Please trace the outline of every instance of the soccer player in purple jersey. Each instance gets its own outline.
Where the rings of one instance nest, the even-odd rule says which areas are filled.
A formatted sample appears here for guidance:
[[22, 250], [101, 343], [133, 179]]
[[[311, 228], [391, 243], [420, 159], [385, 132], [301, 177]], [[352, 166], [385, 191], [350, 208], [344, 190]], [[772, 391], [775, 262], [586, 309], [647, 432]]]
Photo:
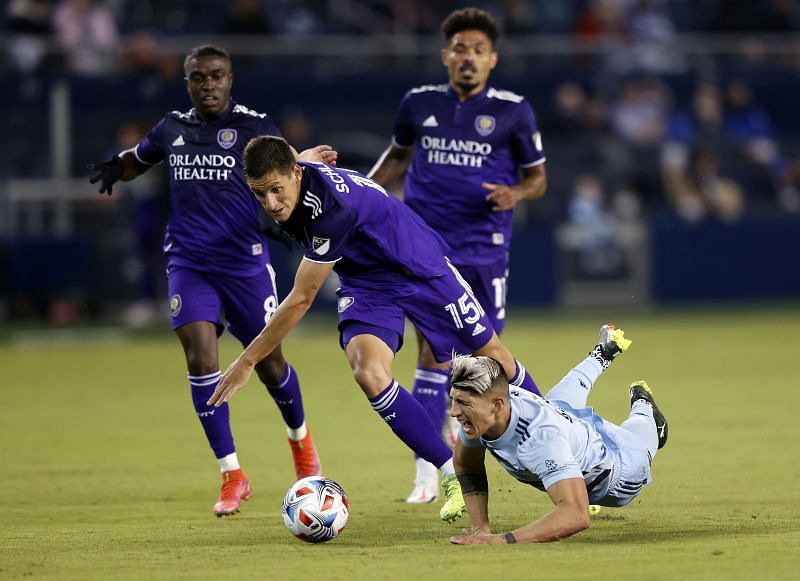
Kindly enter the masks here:
[[305, 249], [305, 256], [297, 270], [294, 286], [261, 332], [227, 370], [208, 403], [220, 407], [247, 382], [255, 363], [276, 347], [303, 317], [329, 273], [334, 269], [339, 276], [338, 302], [340, 341], [357, 381], [373, 408], [407, 446], [442, 472], [446, 500], [439, 515], [448, 522], [461, 516], [465, 509], [458, 481], [453, 471], [452, 454], [421, 404], [392, 377], [393, 358], [401, 346], [406, 316], [423, 333], [437, 362], [449, 361], [453, 349], [466, 353], [486, 354], [499, 361], [515, 386], [531, 389], [534, 383], [493, 330], [492, 323], [456, 268], [445, 257], [445, 243], [416, 213], [363, 174], [318, 163], [296, 162], [286, 141], [279, 137], [261, 136], [250, 142], [244, 152], [244, 172], [256, 198], [284, 231], [299, 241]]
[[[499, 33], [497, 25], [489, 14], [475, 7], [453, 11], [444, 21], [441, 29], [448, 46], [440, 54], [449, 76], [449, 84], [424, 86], [412, 89], [404, 96], [398, 111], [392, 143], [368, 175], [379, 184], [387, 186], [405, 175], [404, 199], [449, 245], [448, 256], [471, 287], [479, 301], [486, 309], [496, 332], [501, 334], [504, 326], [512, 209], [520, 202], [540, 198], [546, 190], [545, 158], [534, 113], [528, 101], [521, 96], [488, 86], [488, 78], [499, 57], [495, 49]], [[418, 332], [418, 357], [413, 393], [440, 429], [445, 424], [449, 373], [447, 364], [437, 364], [422, 334]], [[415, 487], [406, 501], [412, 503], [432, 502], [439, 494], [438, 474], [434, 467], [417, 457]], [[444, 426], [452, 444], [455, 424]]]
[[[228, 405], [216, 408], [205, 404], [219, 383], [218, 336], [225, 330], [219, 312], [224, 311], [230, 333], [247, 346], [277, 309], [274, 271], [269, 262], [267, 241], [258, 224], [261, 209], [247, 186], [241, 167], [241, 155], [245, 144], [256, 135], [279, 133], [269, 116], [249, 109], [231, 99], [233, 76], [229, 53], [217, 47], [206, 45], [189, 50], [184, 65], [187, 88], [194, 108], [187, 112], [171, 111], [134, 147], [103, 163], [90, 165], [92, 183], [102, 180], [100, 192], [110, 193], [116, 180], [130, 181], [166, 159], [171, 193], [171, 207], [164, 245], [167, 262], [172, 326], [184, 349], [194, 408], [221, 468], [223, 484], [220, 496], [212, 511], [218, 516], [236, 514], [242, 501], [251, 497], [252, 488], [239, 463], [230, 426]], [[258, 375], [277, 405], [287, 427], [297, 478], [321, 473], [320, 463], [306, 422], [297, 374], [284, 358], [278, 343], [254, 363]], [[327, 146], [318, 146], [301, 154], [301, 159], [335, 162], [336, 152]]]

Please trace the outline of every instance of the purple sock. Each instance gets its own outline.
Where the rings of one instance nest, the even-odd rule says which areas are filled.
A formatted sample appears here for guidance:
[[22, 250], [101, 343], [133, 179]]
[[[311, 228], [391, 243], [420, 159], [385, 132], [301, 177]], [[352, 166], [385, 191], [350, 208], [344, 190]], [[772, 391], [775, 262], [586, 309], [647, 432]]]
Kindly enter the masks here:
[[221, 376], [221, 372], [217, 371], [210, 374], [199, 376], [188, 375], [194, 407], [210, 445], [216, 457], [221, 458], [235, 452], [235, 448], [229, 420], [229, 407], [227, 403], [217, 408], [207, 405], [207, 401], [217, 387]]
[[515, 360], [516, 366], [516, 374], [509, 382], [509, 384], [519, 387], [540, 396], [542, 395], [532, 377], [518, 360]]
[[450, 372], [443, 370], [416, 367], [415, 378], [412, 395], [426, 411], [438, 433], [441, 433], [445, 418], [447, 403], [447, 391], [449, 387]]
[[396, 381], [393, 382], [377, 396], [369, 400], [373, 408], [384, 420], [399, 438], [420, 457], [439, 467], [452, 457], [452, 453], [442, 440], [440, 430], [437, 430], [422, 405]]
[[266, 385], [266, 387], [279, 409], [284, 421], [289, 428], [295, 429], [301, 426], [304, 421], [304, 410], [298, 377], [295, 370], [287, 362], [285, 372], [278, 385]]

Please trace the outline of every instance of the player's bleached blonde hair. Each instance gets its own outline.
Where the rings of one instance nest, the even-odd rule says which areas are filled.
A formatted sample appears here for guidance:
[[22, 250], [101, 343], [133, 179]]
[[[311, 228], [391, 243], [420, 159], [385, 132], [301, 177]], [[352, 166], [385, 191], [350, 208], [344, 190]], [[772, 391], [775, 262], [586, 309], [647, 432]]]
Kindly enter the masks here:
[[452, 358], [451, 385], [454, 388], [473, 392], [482, 395], [498, 384], [508, 385], [508, 379], [500, 363], [494, 359], [486, 356], [460, 355], [454, 353]]

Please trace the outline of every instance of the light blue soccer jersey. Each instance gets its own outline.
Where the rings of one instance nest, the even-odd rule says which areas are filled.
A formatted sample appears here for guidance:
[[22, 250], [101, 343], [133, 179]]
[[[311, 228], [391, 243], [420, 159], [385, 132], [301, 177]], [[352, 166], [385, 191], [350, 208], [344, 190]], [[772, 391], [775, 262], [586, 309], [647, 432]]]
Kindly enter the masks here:
[[590, 502], [598, 503], [618, 480], [621, 473], [621, 459], [616, 441], [607, 432], [607, 428], [616, 428], [592, 412], [591, 407], [580, 410], [565, 410], [544, 399], [526, 391], [510, 388], [511, 415], [510, 423], [505, 433], [495, 441], [481, 438], [480, 443], [466, 439], [462, 429], [460, 435], [461, 441], [468, 447], [484, 446], [510, 474], [518, 480], [544, 491], [557, 482], [569, 478], [584, 478]]
[[450, 85], [426, 85], [409, 91], [399, 105], [392, 142], [400, 148], [414, 147], [413, 157], [405, 178], [404, 201], [444, 238], [450, 247], [448, 255], [455, 264], [486, 265], [504, 259], [509, 248], [511, 235], [511, 211], [495, 212], [492, 204], [484, 199], [491, 191], [481, 186], [483, 182], [507, 185], [519, 183], [519, 169], [539, 165], [545, 161], [540, 134], [532, 107], [525, 98], [512, 92], [488, 87], [462, 103]]

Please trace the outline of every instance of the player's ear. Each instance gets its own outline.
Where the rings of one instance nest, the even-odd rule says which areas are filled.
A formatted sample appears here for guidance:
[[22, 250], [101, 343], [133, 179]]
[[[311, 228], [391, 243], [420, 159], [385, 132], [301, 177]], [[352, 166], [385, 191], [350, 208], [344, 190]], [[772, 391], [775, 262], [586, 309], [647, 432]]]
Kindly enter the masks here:
[[499, 56], [498, 52], [493, 50], [491, 54], [490, 67], [490, 69], [494, 69], [496, 66], [498, 62]]
[[447, 56], [449, 52], [447, 48], [445, 48], [441, 50], [441, 57], [442, 63], [446, 68], [448, 65]]

